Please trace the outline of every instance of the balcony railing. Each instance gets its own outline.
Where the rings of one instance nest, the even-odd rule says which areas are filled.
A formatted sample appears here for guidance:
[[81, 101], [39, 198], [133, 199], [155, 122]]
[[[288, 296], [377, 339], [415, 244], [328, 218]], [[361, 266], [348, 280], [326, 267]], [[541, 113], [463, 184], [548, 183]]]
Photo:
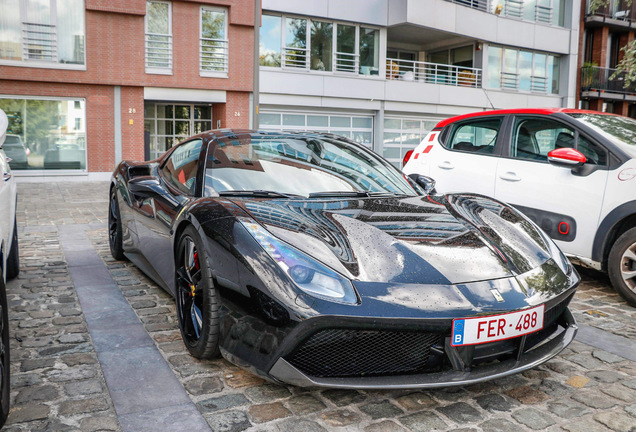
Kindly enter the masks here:
[[519, 74], [506, 72], [501, 72], [501, 85], [502, 89], [509, 90], [518, 90], [519, 84]]
[[484, 11], [488, 11], [489, 1], [490, 0], [446, 0], [450, 2], [461, 5]]
[[335, 52], [334, 59], [335, 69], [337, 72], [354, 73], [358, 73], [359, 69], [359, 55], [348, 53], [339, 52]]
[[586, 11], [589, 16], [597, 15], [606, 18], [631, 22], [636, 20], [636, 6], [634, 1], [626, 0], [608, 0], [607, 4], [603, 4], [595, 11], [590, 11], [590, 0], [587, 1]]
[[[521, 19], [525, 19], [536, 22], [550, 24], [552, 23], [553, 15], [552, 7], [538, 4], [538, 2], [532, 6], [528, 5], [524, 6], [524, 0], [445, 0], [460, 5], [506, 17]], [[528, 8], [534, 7], [534, 11]]]
[[147, 33], [145, 37], [145, 50], [146, 68], [172, 69], [172, 35], [166, 35]]
[[594, 67], [583, 67], [581, 70], [581, 91], [601, 91], [624, 94], [636, 94], [636, 83], [632, 82], [629, 86], [625, 87], [625, 74], [622, 72], [613, 77], [613, 76], [617, 69]]
[[[305, 48], [289, 47], [285, 47], [282, 52], [282, 68], [299, 69], [309, 70], [309, 63], [308, 50]], [[360, 70], [359, 59], [359, 55], [350, 53], [338, 52], [333, 53], [333, 63], [335, 72], [348, 73], [357, 74]]]
[[57, 33], [55, 25], [22, 22], [23, 56], [23, 60], [35, 60], [57, 62], [58, 58], [57, 51]]
[[387, 65], [386, 78], [390, 80], [397, 80], [467, 87], [481, 87], [482, 72], [481, 69], [450, 65], [415, 61], [403, 60], [387, 58]]
[[281, 61], [282, 67], [286, 68], [301, 69], [308, 69], [308, 51], [306, 48], [286, 47], [282, 50], [282, 57]]
[[204, 38], [200, 38], [200, 70], [203, 72], [228, 72], [228, 41], [224, 40]]
[[546, 77], [535, 76], [531, 76], [530, 78], [531, 86], [531, 91], [533, 92], [542, 93], [546, 93], [548, 89], [547, 87], [548, 83], [548, 81]]

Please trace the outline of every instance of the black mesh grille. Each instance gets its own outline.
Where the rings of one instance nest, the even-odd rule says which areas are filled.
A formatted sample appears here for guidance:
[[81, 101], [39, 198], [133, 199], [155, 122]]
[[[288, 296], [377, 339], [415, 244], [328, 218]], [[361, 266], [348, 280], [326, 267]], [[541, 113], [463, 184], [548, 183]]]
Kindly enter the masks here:
[[564, 311], [568, 305], [570, 301], [573, 296], [573, 293], [563, 301], [545, 312], [544, 319], [544, 328], [548, 327], [556, 321], [561, 315]]
[[320, 330], [304, 341], [288, 359], [291, 364], [309, 376], [322, 377], [345, 377], [415, 373], [425, 370], [431, 347], [440, 342], [442, 335], [431, 333], [375, 330], [333, 329]]

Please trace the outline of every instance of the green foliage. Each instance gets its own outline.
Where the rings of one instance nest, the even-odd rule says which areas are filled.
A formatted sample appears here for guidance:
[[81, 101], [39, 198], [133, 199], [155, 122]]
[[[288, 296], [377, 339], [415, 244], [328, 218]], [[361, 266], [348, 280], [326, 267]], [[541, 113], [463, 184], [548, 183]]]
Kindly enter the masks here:
[[590, 0], [589, 3], [589, 10], [590, 14], [592, 14], [596, 13], [599, 9], [603, 9], [604, 8], [609, 7], [610, 0]]
[[624, 74], [624, 88], [630, 87], [632, 83], [636, 81], [636, 40], [629, 43], [621, 49], [624, 51], [624, 56], [617, 66], [615, 71], [609, 79], [616, 79], [619, 75]]

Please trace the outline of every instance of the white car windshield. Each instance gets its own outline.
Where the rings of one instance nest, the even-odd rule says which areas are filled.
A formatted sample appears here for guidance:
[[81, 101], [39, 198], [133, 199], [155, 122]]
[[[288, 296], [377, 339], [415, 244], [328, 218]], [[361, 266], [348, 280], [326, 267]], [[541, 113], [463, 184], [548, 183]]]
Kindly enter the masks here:
[[568, 115], [570, 115], [593, 129], [620, 147], [630, 155], [636, 158], [636, 120], [629, 118], [620, 116], [604, 114], [578, 113], [573, 113]]

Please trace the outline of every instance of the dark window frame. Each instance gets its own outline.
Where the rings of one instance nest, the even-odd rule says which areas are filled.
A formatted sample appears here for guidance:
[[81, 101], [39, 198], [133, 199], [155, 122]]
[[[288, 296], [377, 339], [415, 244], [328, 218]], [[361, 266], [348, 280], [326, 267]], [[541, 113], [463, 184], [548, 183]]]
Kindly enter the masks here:
[[586, 133], [582, 133], [576, 125], [569, 122], [565, 122], [559, 117], [548, 115], [518, 114], [511, 115], [508, 122], [509, 126], [506, 135], [506, 141], [501, 156], [503, 158], [529, 162], [549, 164], [548, 160], [537, 160], [521, 158], [511, 155], [516, 126], [518, 118], [529, 119], [538, 119], [552, 121], [559, 124], [564, 128], [570, 129], [574, 131], [574, 149], [578, 150], [579, 146], [579, 136], [581, 136], [592, 144], [603, 150], [606, 154], [606, 160], [605, 164], [592, 164], [598, 169], [609, 170], [610, 161], [612, 152], [605, 146], [600, 143], [595, 139]]
[[[448, 131], [443, 131], [444, 137], [443, 142], [441, 142], [443, 148], [448, 151], [483, 156], [500, 157], [507, 129], [507, 116], [503, 115], [495, 115], [493, 116], [480, 116], [467, 119], [453, 123], [449, 128]], [[500, 124], [492, 153], [481, 153], [477, 152], [451, 148], [450, 144], [454, 138], [459, 128], [474, 123], [479, 123], [496, 119], [500, 119]]]
[[[206, 140], [201, 136], [195, 136], [174, 146], [174, 147], [165, 153], [161, 162], [157, 169], [159, 177], [167, 188], [176, 195], [182, 195], [194, 197], [200, 197], [202, 193], [202, 155], [207, 146]], [[175, 184], [172, 179], [167, 177], [164, 170], [168, 162], [176, 151], [181, 147], [195, 141], [201, 141], [201, 147], [197, 163], [196, 184], [194, 193], [185, 190]], [[179, 185], [184, 186], [180, 182]]]

